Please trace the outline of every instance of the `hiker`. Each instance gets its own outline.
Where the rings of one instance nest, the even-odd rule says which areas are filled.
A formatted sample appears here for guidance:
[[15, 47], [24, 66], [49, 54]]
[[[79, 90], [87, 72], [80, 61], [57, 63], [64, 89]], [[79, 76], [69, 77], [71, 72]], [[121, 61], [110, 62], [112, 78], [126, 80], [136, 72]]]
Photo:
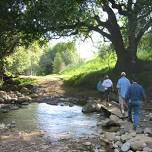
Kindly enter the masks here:
[[127, 91], [130, 85], [130, 81], [126, 78], [126, 73], [125, 72], [121, 72], [121, 78], [118, 80], [117, 85], [118, 86], [116, 86], [118, 90], [119, 100], [120, 110], [123, 116], [125, 115], [125, 110], [124, 110], [126, 106], [125, 97]]
[[129, 87], [125, 97], [125, 99], [128, 104], [128, 115], [129, 121], [133, 122], [133, 128], [135, 131], [138, 126], [139, 122], [139, 114], [141, 107], [141, 102], [144, 98], [145, 101], [146, 98], [143, 87], [142, 86], [138, 84], [137, 80], [134, 79], [133, 82], [130, 87]]
[[108, 75], [106, 75], [102, 83], [102, 87], [103, 85], [105, 92], [104, 90], [104, 95], [106, 99], [106, 104], [107, 106], [110, 100], [110, 92], [112, 91], [113, 87], [113, 83], [111, 79], [110, 80]]

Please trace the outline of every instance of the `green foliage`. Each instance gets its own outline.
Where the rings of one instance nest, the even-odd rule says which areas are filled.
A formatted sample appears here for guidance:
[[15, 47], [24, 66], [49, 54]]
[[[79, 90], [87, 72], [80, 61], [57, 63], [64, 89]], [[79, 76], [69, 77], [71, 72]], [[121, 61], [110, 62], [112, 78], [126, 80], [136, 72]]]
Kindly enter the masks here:
[[[112, 56], [112, 58], [110, 57], [106, 60], [110, 60], [110, 70], [104, 59], [98, 56], [98, 57], [92, 60], [77, 66], [73, 68], [67, 69], [61, 73], [65, 81], [65, 84], [68, 85], [77, 87], [82, 88], [91, 89], [96, 90], [96, 85], [99, 80], [103, 80], [104, 76], [107, 74], [109, 75], [113, 82], [115, 87], [118, 80], [120, 76], [120, 73], [116, 73], [114, 70], [114, 66], [116, 62]], [[152, 71], [149, 67], [148, 69], [140, 73], [137, 73], [136, 76], [139, 81], [140, 84], [144, 86], [145, 89], [151, 87], [152, 81], [151, 77], [152, 73]], [[131, 81], [132, 77], [132, 74], [127, 74], [127, 76]]]
[[[56, 44], [53, 48], [48, 48], [44, 54], [42, 56], [40, 60], [40, 62], [41, 74], [45, 75], [48, 74], [58, 72], [64, 68], [63, 67], [66, 67], [73, 64], [77, 64], [78, 62], [78, 56], [77, 51], [75, 47], [75, 44], [73, 42], [69, 42], [67, 43], [60, 43]], [[55, 62], [60, 62], [58, 61], [62, 62], [61, 65], [63, 66], [61, 66], [62, 68], [57, 68], [59, 70], [56, 70], [56, 63], [57, 64], [59, 64]]]
[[106, 64], [104, 65], [108, 65], [109, 71], [110, 69], [111, 60], [116, 60], [116, 58], [117, 58], [113, 48], [112, 49], [112, 45], [106, 45], [102, 44], [99, 48], [99, 56], [104, 60], [102, 61]]
[[[151, 15], [152, 7], [152, 1], [150, 0], [127, 1], [125, 0], [118, 1], [114, 0], [107, 0], [87, 1], [65, 0], [64, 1], [58, 0], [0, 0], [0, 44], [1, 48], [0, 53], [0, 59], [2, 64], [0, 66], [0, 72], [2, 72], [3, 62], [3, 58], [9, 55], [14, 52], [15, 48], [20, 45], [28, 46], [32, 42], [35, 40], [39, 40], [40, 43], [47, 39], [54, 38], [58, 38], [62, 36], [81, 35], [81, 34], [86, 37], [90, 36], [91, 32], [94, 31], [99, 33], [104, 36], [105, 40], [111, 41], [117, 54], [117, 58], [123, 58], [118, 60], [122, 61], [127, 58], [125, 56], [130, 50], [134, 60], [136, 56], [136, 51], [137, 45], [140, 41], [141, 38], [148, 29], [152, 27], [152, 19]], [[66, 66], [72, 63], [71, 62], [73, 57], [68, 58], [66, 57], [70, 54], [65, 51], [61, 56], [64, 58], [64, 62]], [[47, 67], [50, 69], [46, 70], [42, 70], [42, 73], [47, 73], [52, 72], [53, 68], [53, 63], [56, 52], [53, 58], [49, 63]], [[123, 64], [129, 60], [124, 60]], [[34, 63], [33, 67], [37, 66]], [[105, 20], [105, 13], [107, 18]], [[132, 60], [130, 57], [130, 62]]]
[[[114, 68], [116, 62], [116, 58], [115, 60], [114, 55], [112, 55], [108, 58], [103, 58], [99, 57], [99, 56], [85, 63], [78, 65], [75, 67], [67, 69], [60, 74], [63, 74], [67, 83], [68, 84], [78, 86], [82, 86], [87, 87], [85, 86], [92, 88], [96, 87], [95, 85], [98, 80], [103, 76], [104, 78], [104, 74], [110, 71]], [[107, 61], [108, 60], [110, 61]], [[110, 64], [107, 64], [108, 63]]]
[[35, 85], [39, 82], [38, 81], [36, 78], [32, 77], [19, 77], [15, 78], [16, 82], [17, 80], [21, 86], [31, 85]]
[[152, 34], [150, 33], [146, 33], [148, 34], [145, 34], [140, 43], [138, 51], [138, 55], [140, 59], [148, 60], [152, 61]]
[[6, 58], [6, 70], [16, 75], [20, 74], [29, 75], [36, 75], [39, 70], [38, 64], [39, 62], [40, 56], [42, 55], [43, 51], [43, 49], [39, 47], [38, 43], [36, 42], [35, 42], [27, 48], [23, 47], [18, 47], [15, 53]]
[[86, 1], [64, 0], [65, 1], [57, 0], [47, 0], [43, 1], [39, 0], [34, 2], [27, 5], [27, 11], [27, 17], [34, 22], [30, 22], [30, 24], [35, 26], [37, 30], [42, 29], [42, 30], [47, 38], [58, 38], [62, 36], [81, 35], [88, 37], [93, 33], [91, 32], [97, 32], [103, 36], [105, 40], [112, 42], [115, 51], [117, 56], [117, 70], [128, 70], [128, 66], [132, 65], [132, 61], [137, 58], [137, 47], [142, 37], [152, 26], [152, 18], [151, 14], [152, 8], [152, 1], [150, 0], [126, 1], [126, 0], [103, 0], [92, 1], [88, 0]]
[[29, 23], [34, 21], [30, 20], [32, 18], [27, 18], [30, 12], [27, 10], [31, 8], [26, 7], [30, 5], [31, 5], [30, 0], [1, 0], [0, 3], [0, 43], [1, 49], [0, 54], [0, 58], [5, 57], [9, 55], [14, 52], [15, 48], [20, 45], [28, 46], [29, 44], [35, 40], [43, 41], [44, 39], [42, 38], [44, 34], [34, 27], [35, 26]]
[[63, 70], [65, 65], [64, 64], [63, 60], [60, 53], [58, 52], [57, 52], [54, 59], [53, 66], [53, 73], [58, 73]]
[[29, 57], [27, 50], [26, 52], [25, 49], [21, 47], [17, 49], [19, 50], [17, 51], [12, 55], [6, 58], [6, 67], [7, 71], [11, 72], [11, 73], [16, 75], [24, 73], [24, 70], [30, 67], [30, 61], [29, 63], [30, 59], [30, 55]]

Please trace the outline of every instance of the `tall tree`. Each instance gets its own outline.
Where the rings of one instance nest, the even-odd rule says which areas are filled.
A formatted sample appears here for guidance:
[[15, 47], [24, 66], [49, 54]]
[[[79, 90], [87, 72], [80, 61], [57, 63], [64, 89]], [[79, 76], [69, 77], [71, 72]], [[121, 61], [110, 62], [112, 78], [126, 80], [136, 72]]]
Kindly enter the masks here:
[[[39, 63], [41, 68], [40, 68], [41, 70], [41, 74], [45, 74], [46, 75], [51, 73], [54, 72], [54, 68], [57, 66], [54, 67], [54, 62], [58, 61], [59, 59], [61, 63], [62, 60], [62, 65], [65, 65], [61, 67], [65, 67], [70, 65], [78, 63], [79, 58], [78, 55], [75, 45], [76, 44], [72, 42], [68, 42], [66, 43], [57, 43], [54, 47], [50, 48], [49, 47], [41, 57], [40, 59], [40, 63]], [[63, 59], [61, 60], [60, 60], [60, 56]], [[55, 59], [56, 58], [58, 59]]]
[[42, 50], [45, 49], [38, 46], [40, 45], [36, 42], [33, 42], [28, 48], [22, 47], [24, 46], [17, 47], [15, 52], [7, 57], [5, 59], [5, 63], [6, 71], [10, 71], [8, 72], [15, 75], [21, 74], [28, 75], [36, 75], [39, 71], [39, 61], [41, 56], [44, 51]]
[[[28, 45], [34, 40], [35, 40], [39, 39], [42, 35], [36, 31], [34, 31], [34, 28], [29, 26], [28, 22], [29, 22], [28, 18], [26, 17], [28, 12], [26, 7], [30, 2], [30, 0], [1, 0], [0, 3], [0, 77], [3, 77], [5, 72], [4, 63], [4, 58], [8, 56], [14, 52], [17, 46], [24, 45]], [[30, 31], [26, 31], [26, 29], [24, 30], [25, 27], [30, 29]]]
[[[36, 0], [38, 1], [33, 1], [31, 9], [31, 14], [34, 15], [35, 26], [43, 29], [47, 37], [52, 38], [57, 38], [61, 36], [68, 36], [72, 35], [81, 34], [87, 36], [93, 31], [100, 33], [105, 39], [109, 40], [113, 44], [115, 51], [117, 55], [117, 61], [116, 68], [123, 70], [127, 70], [130, 66], [134, 65], [138, 62], [137, 55], [137, 48], [140, 41], [142, 37], [146, 31], [151, 30], [152, 24], [152, 0], [63, 0], [65, 1], [57, 0]], [[30, 15], [29, 17], [34, 17]]]
[[53, 73], [59, 73], [62, 69], [63, 71], [64, 66], [64, 63], [60, 53], [58, 52], [57, 52], [54, 59], [53, 66]]
[[0, 58], [3, 59], [4, 55], [11, 53], [14, 49], [16, 45], [22, 45], [30, 42], [34, 39], [38, 39], [43, 36], [46, 38], [58, 38], [62, 36], [67, 36], [81, 34], [87, 37], [93, 31], [100, 33], [105, 39], [111, 41], [114, 47], [115, 51], [117, 55], [117, 61], [116, 68], [123, 70], [127, 70], [130, 66], [138, 64], [137, 51], [138, 45], [142, 37], [146, 31], [150, 31], [152, 26], [152, 0], [63, 0], [65, 1], [57, 0], [0, 0], [0, 41], [1, 45]]

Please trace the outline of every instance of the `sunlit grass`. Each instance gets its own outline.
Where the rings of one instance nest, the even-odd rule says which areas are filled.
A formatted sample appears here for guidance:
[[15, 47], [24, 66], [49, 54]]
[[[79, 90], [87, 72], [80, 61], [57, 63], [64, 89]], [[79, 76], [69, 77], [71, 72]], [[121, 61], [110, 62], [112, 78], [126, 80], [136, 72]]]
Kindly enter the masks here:
[[70, 68], [62, 72], [61, 75], [64, 79], [66, 84], [74, 86], [82, 86], [91, 88], [95, 88], [96, 87], [95, 85], [98, 80], [106, 74], [111, 72], [114, 67], [116, 62], [116, 58], [115, 55], [112, 54], [112, 55], [105, 56], [105, 58], [97, 57], [87, 62], [76, 66], [72, 68]]
[[148, 52], [140, 51], [142, 52], [138, 52], [137, 57], [138, 55], [139, 59], [148, 61], [152, 61], [152, 52]]
[[65, 79], [70, 79], [71, 77], [84, 74], [84, 75], [94, 72], [99, 71], [103, 69], [107, 69], [106, 68], [110, 70], [111, 69], [113, 68], [116, 62], [116, 58], [115, 60], [114, 56], [109, 57], [111, 58], [105, 58], [105, 59], [100, 57], [96, 57], [96, 58], [86, 62], [87, 63], [83, 63], [74, 67], [67, 69], [61, 73], [64, 77], [65, 75]]

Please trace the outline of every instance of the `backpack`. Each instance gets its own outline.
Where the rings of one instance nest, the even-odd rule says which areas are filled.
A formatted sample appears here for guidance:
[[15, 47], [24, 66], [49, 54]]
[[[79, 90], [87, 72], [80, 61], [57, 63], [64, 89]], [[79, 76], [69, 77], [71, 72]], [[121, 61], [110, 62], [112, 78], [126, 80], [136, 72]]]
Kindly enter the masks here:
[[100, 80], [97, 84], [96, 89], [97, 87], [97, 91], [102, 92], [106, 91], [104, 90], [106, 89], [102, 86], [102, 82]]

